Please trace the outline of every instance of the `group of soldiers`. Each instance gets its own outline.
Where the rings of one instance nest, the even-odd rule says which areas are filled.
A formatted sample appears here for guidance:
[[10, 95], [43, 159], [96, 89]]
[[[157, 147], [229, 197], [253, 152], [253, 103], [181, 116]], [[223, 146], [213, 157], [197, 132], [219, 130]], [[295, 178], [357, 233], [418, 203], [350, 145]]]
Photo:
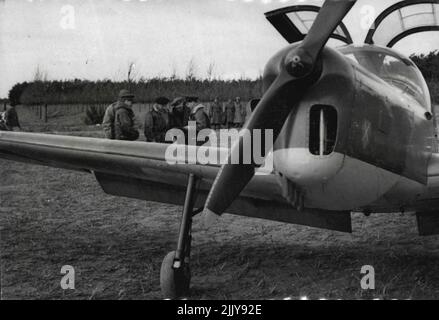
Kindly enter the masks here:
[[247, 113], [247, 109], [245, 105], [241, 101], [240, 97], [236, 97], [234, 100], [230, 100], [223, 104], [219, 102], [219, 98], [215, 98], [209, 109], [209, 114], [211, 121], [212, 125], [212, 129], [221, 129], [224, 125], [227, 129], [234, 128], [240, 128], [244, 123], [246, 119]]
[[[196, 124], [196, 133], [204, 129], [238, 128], [242, 127], [246, 119], [247, 113], [247, 106], [241, 103], [241, 99], [237, 97], [222, 104], [217, 97], [208, 107], [199, 102], [197, 97], [191, 96], [176, 98], [172, 101], [165, 97], [160, 97], [156, 99], [150, 111], [146, 114], [144, 122], [144, 134], [147, 142], [153, 142], [163, 143], [171, 141], [166, 141], [166, 133], [171, 129], [176, 128], [187, 132], [190, 120]], [[126, 89], [122, 89], [116, 102], [107, 107], [104, 117], [102, 125], [106, 138], [110, 139], [134, 141], [139, 139], [139, 131], [136, 125], [135, 116], [132, 108], [135, 96]], [[9, 106], [4, 112], [0, 112], [0, 130], [4, 130], [11, 131], [17, 129], [22, 130], [14, 106]]]
[[[197, 97], [180, 97], [176, 98], [172, 101], [165, 97], [160, 97], [156, 99], [150, 111], [146, 114], [144, 122], [144, 134], [147, 142], [153, 142], [163, 143], [171, 141], [166, 141], [166, 132], [171, 129], [176, 128], [187, 132], [189, 122], [192, 121], [196, 124], [196, 132], [209, 128], [216, 130], [224, 127], [229, 129], [242, 127], [245, 121], [247, 114], [247, 108], [238, 97], [223, 104], [219, 102], [219, 98], [215, 98], [208, 108], [199, 102]], [[124, 88], [120, 91], [118, 101], [110, 105], [106, 110], [102, 124], [105, 135], [107, 139], [126, 140], [133, 141], [139, 139], [139, 132], [136, 127], [132, 107], [134, 99], [134, 95]]]
[[21, 130], [21, 128], [16, 110], [14, 105], [9, 105], [4, 112], [0, 112], [0, 131], [15, 131], [16, 129]]

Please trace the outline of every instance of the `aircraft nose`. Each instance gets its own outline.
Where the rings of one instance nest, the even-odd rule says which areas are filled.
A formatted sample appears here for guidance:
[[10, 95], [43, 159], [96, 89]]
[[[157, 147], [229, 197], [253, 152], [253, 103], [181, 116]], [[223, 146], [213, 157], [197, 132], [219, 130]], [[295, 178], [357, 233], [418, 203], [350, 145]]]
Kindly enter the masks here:
[[309, 152], [309, 150], [305, 148], [286, 148], [282, 149], [274, 150], [274, 164], [275, 168], [291, 181], [299, 185], [304, 186], [319, 184], [324, 183], [336, 175], [343, 165], [344, 155], [339, 153], [334, 153], [329, 156], [321, 157], [315, 156]]

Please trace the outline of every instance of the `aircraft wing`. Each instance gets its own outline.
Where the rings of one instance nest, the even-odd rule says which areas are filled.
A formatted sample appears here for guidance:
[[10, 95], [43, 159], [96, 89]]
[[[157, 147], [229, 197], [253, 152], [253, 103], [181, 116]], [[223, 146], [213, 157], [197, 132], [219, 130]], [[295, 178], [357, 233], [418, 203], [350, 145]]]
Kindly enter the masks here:
[[[106, 193], [113, 195], [179, 205], [183, 205], [188, 175], [193, 174], [198, 177], [196, 207], [202, 207], [213, 182], [220, 168], [219, 164], [202, 165], [194, 160], [199, 148], [184, 146], [186, 162], [177, 164], [169, 163], [166, 159], [167, 150], [171, 145], [153, 143], [120, 141], [103, 139], [16, 132], [0, 131], [0, 158], [29, 163], [92, 173]], [[317, 227], [347, 232], [351, 232], [350, 215], [345, 213], [331, 213], [330, 215], [325, 211], [313, 209], [299, 212], [289, 205], [282, 195], [285, 190], [278, 175], [267, 173], [262, 175], [256, 175], [239, 197], [228, 210], [229, 213]], [[210, 147], [218, 152], [228, 152], [228, 150]]]

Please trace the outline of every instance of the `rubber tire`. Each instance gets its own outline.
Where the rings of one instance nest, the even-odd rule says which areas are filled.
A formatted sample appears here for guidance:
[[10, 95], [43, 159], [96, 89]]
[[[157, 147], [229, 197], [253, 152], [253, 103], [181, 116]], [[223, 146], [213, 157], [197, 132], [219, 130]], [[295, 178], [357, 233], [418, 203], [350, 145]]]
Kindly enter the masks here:
[[162, 263], [160, 273], [160, 283], [162, 294], [164, 299], [175, 299], [185, 297], [189, 292], [191, 274], [190, 273], [190, 269], [188, 265], [184, 265], [179, 269], [174, 269], [173, 266], [175, 255], [175, 251], [170, 251], [165, 257]]

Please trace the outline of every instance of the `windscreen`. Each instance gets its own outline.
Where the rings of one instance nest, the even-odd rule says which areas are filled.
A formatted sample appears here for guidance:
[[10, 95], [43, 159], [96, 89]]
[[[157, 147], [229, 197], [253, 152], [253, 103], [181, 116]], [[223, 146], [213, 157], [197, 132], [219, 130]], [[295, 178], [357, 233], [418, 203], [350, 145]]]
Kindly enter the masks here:
[[429, 91], [425, 81], [421, 73], [415, 64], [410, 59], [399, 55], [389, 49], [370, 46], [358, 47], [348, 46], [339, 51], [356, 62], [367, 70], [398, 89], [412, 97], [427, 109], [430, 109]]

